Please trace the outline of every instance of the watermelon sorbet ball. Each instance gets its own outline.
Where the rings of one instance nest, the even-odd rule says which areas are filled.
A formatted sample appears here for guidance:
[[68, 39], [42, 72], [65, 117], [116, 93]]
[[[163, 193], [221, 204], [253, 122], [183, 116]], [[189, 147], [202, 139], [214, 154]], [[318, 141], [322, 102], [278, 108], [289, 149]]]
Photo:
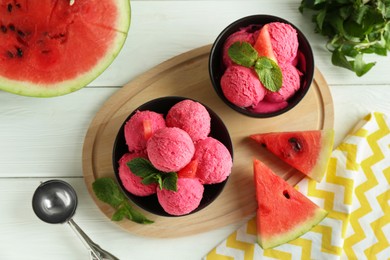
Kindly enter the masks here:
[[187, 132], [179, 128], [175, 127], [168, 127], [157, 130], [150, 138], [147, 143], [147, 152], [150, 162], [159, 170], [165, 172], [177, 172], [185, 166], [190, 162], [193, 156], [195, 151], [195, 147], [193, 142], [191, 138]]
[[122, 183], [126, 190], [133, 194], [137, 196], [148, 196], [156, 193], [157, 184], [153, 184], [145, 185], [141, 183], [142, 181], [141, 177], [137, 176], [131, 171], [127, 164], [127, 162], [131, 161], [132, 159], [141, 157], [144, 158], [148, 158], [144, 152], [127, 153], [123, 155], [119, 161], [119, 177]]
[[196, 150], [193, 158], [198, 160], [198, 165], [196, 175], [200, 180], [201, 184], [212, 184], [219, 183], [225, 180], [230, 174], [232, 166], [232, 158], [230, 153], [226, 147], [218, 140], [211, 137], [199, 141], [195, 146]]
[[272, 102], [281, 102], [286, 101], [290, 98], [299, 90], [300, 86], [300, 73], [296, 67], [291, 64], [286, 63], [288, 64], [280, 64], [280, 67], [282, 72], [283, 78], [283, 82], [282, 86], [277, 92], [273, 92], [269, 91], [266, 95], [264, 99], [264, 100]]
[[[126, 123], [124, 128], [124, 132], [126, 143], [128, 147], [129, 151], [136, 151], [145, 150], [146, 148], [148, 137], [145, 131], [149, 131], [149, 136], [159, 129], [166, 127], [165, 120], [162, 114], [157, 113], [152, 111], [144, 110], [146, 111], [137, 111]], [[149, 129], [145, 129], [146, 123], [146, 122]]]
[[210, 132], [210, 128], [211, 120], [210, 116], [206, 108], [201, 104], [197, 102], [190, 100], [184, 100], [174, 105], [168, 112], [166, 118], [166, 123], [168, 127], [177, 127], [182, 129], [188, 133], [194, 142], [206, 138]]
[[240, 107], [253, 107], [257, 105], [264, 97], [266, 93], [266, 89], [264, 88], [255, 72], [252, 69], [237, 65], [232, 65], [226, 69], [224, 73], [221, 78], [221, 88], [223, 93], [227, 100], [236, 105]]
[[160, 204], [165, 211], [170, 214], [178, 216], [190, 213], [198, 207], [203, 196], [204, 188], [197, 178], [179, 178], [177, 182], [177, 192], [163, 189], [157, 189], [157, 197]]
[[278, 63], [292, 63], [297, 55], [299, 44], [297, 31], [290, 25], [285, 23], [278, 22], [268, 23], [268, 29], [271, 40], [272, 49], [277, 59]]

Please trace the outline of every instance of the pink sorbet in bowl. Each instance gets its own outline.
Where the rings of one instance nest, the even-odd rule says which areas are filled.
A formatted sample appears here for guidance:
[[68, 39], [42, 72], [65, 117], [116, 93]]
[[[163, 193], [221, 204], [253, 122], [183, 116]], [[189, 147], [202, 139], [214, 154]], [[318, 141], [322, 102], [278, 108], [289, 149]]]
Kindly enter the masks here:
[[[221, 99], [234, 110], [245, 115], [256, 118], [264, 118], [278, 116], [290, 110], [300, 102], [309, 90], [314, 76], [314, 56], [308, 40], [298, 28], [290, 22], [282, 18], [269, 15], [252, 15], [240, 19], [227, 26], [218, 36], [212, 46], [209, 58], [209, 73], [213, 88]], [[271, 68], [263, 62], [265, 58], [276, 63]], [[274, 68], [279, 68], [282, 75], [277, 75]], [[275, 79], [282, 81], [281, 85], [277, 84]], [[259, 90], [259, 84], [264, 90]]]
[[[117, 181], [125, 195], [134, 203], [145, 211], [158, 215], [168, 217], [182, 216], [200, 211], [209, 205], [219, 196], [228, 180], [230, 172], [222, 174], [218, 173], [219, 177], [215, 177], [213, 184], [203, 184], [200, 178], [196, 177], [196, 172], [190, 172], [198, 167], [202, 169], [202, 164], [212, 165], [206, 160], [202, 160], [194, 159], [195, 151], [195, 145], [210, 138], [217, 140], [226, 148], [232, 161], [233, 149], [229, 133], [223, 122], [213, 110], [198, 101], [183, 97], [176, 97], [172, 96], [154, 99], [136, 108], [125, 120], [119, 130], [115, 139], [112, 157], [113, 167]], [[138, 152], [129, 151], [125, 136], [125, 129], [127, 122], [134, 116], [144, 111], [154, 112], [161, 115], [164, 120], [172, 122], [151, 133], [146, 144], [146, 149]], [[126, 163], [137, 156], [142, 157], [148, 160], [150, 164], [164, 175], [168, 176], [177, 171], [177, 193], [165, 189], [161, 190], [159, 186], [154, 189], [154, 184], [150, 191], [151, 195], [147, 195], [147, 187], [138, 187], [140, 180], [130, 170]], [[198, 137], [190, 136], [190, 132], [182, 129], [191, 124], [200, 128]], [[203, 122], [196, 123], [197, 117], [202, 117]], [[183, 125], [174, 117], [182, 117]], [[167, 120], [169, 111], [173, 118]], [[214, 155], [214, 159], [219, 159], [218, 155]], [[197, 111], [201, 116], [192, 113]], [[176, 124], [173, 128], [170, 124]], [[214, 149], [218, 151], [219, 147]], [[187, 109], [192, 111], [185, 111]]]

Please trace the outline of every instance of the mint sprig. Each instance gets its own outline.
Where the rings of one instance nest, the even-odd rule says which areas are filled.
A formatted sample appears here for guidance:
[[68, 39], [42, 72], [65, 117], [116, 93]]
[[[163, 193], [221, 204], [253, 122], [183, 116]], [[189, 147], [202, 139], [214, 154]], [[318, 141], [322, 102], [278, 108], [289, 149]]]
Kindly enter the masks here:
[[283, 76], [280, 68], [276, 62], [269, 58], [264, 56], [259, 56], [257, 51], [252, 47], [252, 45], [246, 42], [241, 42], [237, 41], [230, 46], [228, 50], [228, 54], [232, 61], [237, 64], [246, 67], [250, 68], [254, 67], [254, 69], [264, 87], [273, 92], [278, 91], [282, 86], [283, 80]]
[[177, 191], [177, 172], [164, 172], [160, 171], [154, 167], [150, 161], [144, 158], [139, 157], [131, 160], [127, 164], [131, 171], [136, 175], [142, 178], [142, 184], [148, 185], [154, 183], [158, 184], [160, 189], [164, 189], [173, 191]]
[[103, 177], [95, 180], [92, 185], [93, 190], [97, 198], [103, 202], [104, 202], [116, 209], [111, 219], [113, 221], [118, 221], [122, 220], [126, 218], [134, 222], [142, 224], [150, 224], [155, 222], [148, 219], [141, 213], [133, 208], [120, 189], [113, 179], [107, 177]]

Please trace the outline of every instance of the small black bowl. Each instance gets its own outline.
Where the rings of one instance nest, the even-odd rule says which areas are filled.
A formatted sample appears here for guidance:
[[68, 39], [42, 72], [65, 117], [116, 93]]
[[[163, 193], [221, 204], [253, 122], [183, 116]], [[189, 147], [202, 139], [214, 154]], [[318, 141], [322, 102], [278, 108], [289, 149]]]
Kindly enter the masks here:
[[[138, 111], [142, 111], [147, 110], [152, 111], [166, 115], [172, 106], [181, 101], [189, 98], [173, 96], [168, 96], [151, 100], [140, 106], [131, 113], [126, 119], [119, 130], [115, 140], [113, 148], [112, 161], [116, 179], [125, 195], [138, 206], [148, 212], [158, 215], [168, 217], [176, 217], [176, 216], [166, 213], [159, 203], [156, 194], [144, 197], [135, 195], [127, 191], [123, 185], [119, 176], [119, 160], [124, 154], [129, 152], [126, 143], [124, 135], [124, 127], [127, 121]], [[223, 122], [217, 114], [203, 103], [202, 105], [206, 108], [210, 115], [211, 119], [211, 130], [209, 136], [210, 136], [218, 140], [227, 147], [233, 159], [233, 147], [229, 133]], [[208, 185], [204, 185], [204, 194], [199, 206], [189, 214], [192, 214], [206, 207], [216, 199], [220, 195], [228, 180], [229, 176], [226, 180], [220, 183]], [[191, 99], [192, 100], [201, 103], [201, 102]]]
[[[268, 15], [252, 15], [237, 20], [226, 27], [218, 36], [212, 46], [209, 57], [209, 73], [212, 84], [219, 97], [229, 106], [236, 111], [248, 116], [258, 118], [266, 118], [280, 115], [288, 111], [297, 105], [301, 101], [308, 91], [311, 85], [314, 75], [314, 69], [315, 69], [313, 52], [309, 43], [305, 36], [295, 25], [288, 21], [279, 17]], [[278, 111], [267, 113], [256, 113], [246, 108], [240, 107], [227, 100], [222, 91], [220, 83], [221, 78], [226, 68], [223, 62], [223, 46], [228, 37], [242, 28], [252, 25], [254, 30], [260, 29], [264, 25], [273, 22], [280, 22], [289, 24], [297, 30], [299, 46], [298, 53], [299, 54], [297, 68], [304, 74], [301, 78], [301, 87], [288, 101], [288, 106]]]

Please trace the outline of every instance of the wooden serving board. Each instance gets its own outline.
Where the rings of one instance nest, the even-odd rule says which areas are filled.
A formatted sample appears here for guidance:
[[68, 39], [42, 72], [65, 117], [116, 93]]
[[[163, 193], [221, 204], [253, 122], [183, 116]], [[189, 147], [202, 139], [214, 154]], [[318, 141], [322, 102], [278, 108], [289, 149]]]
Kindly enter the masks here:
[[139, 209], [149, 218], [156, 222], [150, 225], [141, 225], [126, 220], [116, 223], [124, 229], [135, 234], [151, 237], [177, 237], [204, 232], [237, 222], [255, 213], [256, 207], [255, 193], [253, 179], [253, 158], [259, 158], [290, 183], [295, 185], [304, 176], [279, 160], [252, 141], [248, 139], [248, 135], [261, 132], [303, 130], [333, 128], [334, 118], [333, 103], [328, 86], [321, 73], [316, 69], [313, 83], [309, 91], [299, 105], [284, 114], [273, 118], [261, 119], [247, 117], [234, 111], [221, 101], [212, 87], [208, 71], [208, 60], [211, 44], [177, 56], [163, 63], [144, 73], [124, 86], [106, 101], [91, 123], [86, 135], [83, 150], [83, 171], [85, 182], [89, 192], [97, 205], [108, 218], [112, 216], [113, 210], [110, 206], [98, 200], [93, 193], [92, 184], [99, 177], [115, 177], [112, 165], [112, 150], [115, 137], [122, 123], [131, 112], [145, 102], [158, 97], [167, 96], [182, 96], [196, 99], [213, 109], [223, 120], [231, 135], [234, 151], [234, 163], [231, 175], [221, 195], [205, 209], [191, 215], [180, 217], [163, 217], [154, 215]]

